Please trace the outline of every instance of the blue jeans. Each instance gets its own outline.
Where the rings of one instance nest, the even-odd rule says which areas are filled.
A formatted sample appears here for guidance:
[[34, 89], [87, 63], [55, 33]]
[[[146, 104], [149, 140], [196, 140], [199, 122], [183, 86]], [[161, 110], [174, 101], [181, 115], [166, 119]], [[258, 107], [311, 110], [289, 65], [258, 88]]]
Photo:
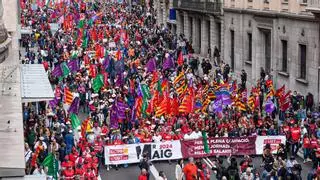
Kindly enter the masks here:
[[291, 155], [296, 156], [299, 149], [299, 143], [297, 142], [293, 142], [291, 146]]
[[306, 148], [303, 149], [304, 154], [304, 158], [305, 160], [310, 157], [310, 149]]

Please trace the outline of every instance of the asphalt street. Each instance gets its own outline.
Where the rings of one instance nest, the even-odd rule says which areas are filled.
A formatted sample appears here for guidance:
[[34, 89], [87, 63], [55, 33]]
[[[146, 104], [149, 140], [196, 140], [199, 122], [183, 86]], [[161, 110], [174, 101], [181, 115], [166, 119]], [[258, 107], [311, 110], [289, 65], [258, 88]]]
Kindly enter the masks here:
[[[137, 180], [139, 175], [140, 171], [138, 164], [132, 164], [128, 166], [130, 167], [124, 168], [123, 165], [119, 166], [119, 170], [115, 170], [115, 167], [112, 167], [108, 172], [106, 168], [100, 168], [101, 178], [103, 180]], [[159, 171], [164, 171], [166, 175], [168, 180], [175, 180], [175, 169], [176, 161], [172, 161], [171, 165], [166, 161], [161, 161], [159, 162], [153, 162], [153, 166]], [[303, 180], [307, 179], [308, 172], [310, 171], [312, 167], [311, 162], [310, 162], [303, 164], [302, 159], [298, 157], [298, 162], [301, 164], [303, 169], [301, 175], [302, 173], [302, 178]], [[262, 171], [262, 168], [259, 166], [263, 163], [261, 157], [254, 157], [253, 160], [254, 165], [258, 170]], [[238, 158], [238, 162], [240, 162], [241, 158]], [[154, 180], [154, 177], [150, 176], [152, 180]], [[224, 162], [226, 163], [226, 159]], [[187, 163], [187, 161], [184, 162]]]

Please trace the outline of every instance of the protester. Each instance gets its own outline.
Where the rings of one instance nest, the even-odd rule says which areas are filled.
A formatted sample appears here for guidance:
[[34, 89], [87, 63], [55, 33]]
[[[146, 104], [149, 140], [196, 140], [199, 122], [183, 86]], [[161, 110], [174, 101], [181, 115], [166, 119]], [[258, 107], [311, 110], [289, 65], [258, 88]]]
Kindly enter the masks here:
[[182, 170], [184, 169], [184, 164], [183, 159], [179, 159], [181, 160], [178, 160], [178, 162], [175, 168], [175, 176], [176, 180], [183, 180], [183, 175], [184, 175]]
[[194, 164], [194, 160], [193, 158], [189, 158], [189, 163], [185, 165], [185, 168], [184, 166], [183, 170], [186, 180], [192, 180], [197, 179], [198, 176], [197, 175], [198, 169], [195, 163]]
[[[48, 102], [40, 102], [37, 107], [31, 103], [24, 104], [23, 113], [25, 140], [30, 148], [25, 147], [27, 164], [31, 163], [27, 174], [38, 173], [41, 163], [54, 159], [62, 167], [51, 175], [68, 178], [76, 176], [98, 177], [98, 170], [103, 162], [103, 146], [145, 143], [153, 142], [158, 143], [174, 140], [192, 140], [202, 138], [204, 133], [207, 137], [237, 137], [263, 135], [285, 135], [287, 139], [287, 146], [279, 145], [277, 157], [286, 160], [288, 151], [293, 156], [297, 155], [301, 142], [301, 136], [310, 137], [310, 145], [302, 138], [306, 161], [310, 156], [317, 167], [320, 161], [320, 146], [318, 140], [320, 136], [318, 117], [314, 116], [317, 110], [311, 93], [305, 97], [297, 92], [292, 93], [284, 86], [275, 90], [271, 76], [261, 67], [260, 78], [251, 90], [246, 87], [247, 77], [245, 70], [240, 75], [241, 84], [238, 84], [229, 65], [220, 60], [220, 52], [216, 46], [213, 53], [216, 67], [212, 67], [212, 62], [207, 59], [193, 55], [193, 48], [185, 35], [176, 35], [167, 29], [156, 25], [155, 12], [151, 6], [148, 11], [139, 5], [134, 5], [130, 13], [126, 11], [127, 4], [122, 4], [106, 1], [62, 1], [45, 4], [41, 1], [37, 1], [38, 8], [32, 9], [33, 2], [22, 0], [21, 25], [32, 29], [32, 34], [22, 38], [22, 64], [43, 63], [56, 97]], [[215, 170], [218, 178], [239, 178], [247, 168], [249, 161], [244, 161], [240, 170], [235, 161], [226, 169], [218, 159]], [[185, 167], [181, 161], [176, 168], [176, 178], [181, 179], [182, 170], [187, 180], [209, 174], [203, 166], [196, 167], [192, 159]], [[275, 160], [270, 152], [271, 147], [265, 147], [263, 177], [274, 177], [272, 169]], [[142, 178], [149, 178], [150, 159], [143, 155], [141, 166]], [[51, 23], [57, 23], [60, 27], [56, 30], [50, 29]], [[282, 163], [278, 164], [279, 171], [287, 167]], [[199, 71], [200, 60], [203, 73]]]
[[148, 179], [147, 174], [147, 170], [146, 169], [142, 169], [141, 172], [140, 176], [139, 174], [138, 180], [147, 180]]

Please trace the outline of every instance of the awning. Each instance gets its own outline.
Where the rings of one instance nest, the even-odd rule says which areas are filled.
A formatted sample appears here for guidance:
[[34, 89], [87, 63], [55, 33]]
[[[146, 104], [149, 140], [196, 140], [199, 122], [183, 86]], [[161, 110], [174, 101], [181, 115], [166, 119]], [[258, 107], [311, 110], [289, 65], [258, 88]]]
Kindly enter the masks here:
[[22, 102], [34, 102], [51, 100], [54, 98], [54, 94], [50, 83], [48, 79], [48, 76], [42, 64], [25, 64], [21, 65], [21, 90], [22, 88], [21, 96]]

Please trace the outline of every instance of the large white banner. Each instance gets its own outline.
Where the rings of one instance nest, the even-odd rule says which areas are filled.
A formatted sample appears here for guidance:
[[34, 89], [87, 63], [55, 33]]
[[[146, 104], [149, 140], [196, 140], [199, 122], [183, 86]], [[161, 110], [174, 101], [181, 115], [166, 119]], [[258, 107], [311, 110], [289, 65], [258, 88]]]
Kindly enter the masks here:
[[270, 144], [272, 152], [273, 153], [277, 153], [277, 149], [278, 149], [280, 143], [284, 144], [285, 146], [286, 141], [286, 137], [284, 136], [257, 136], [256, 143], [255, 141], [256, 150], [256, 154], [263, 154], [263, 150], [266, 144]]
[[178, 159], [182, 158], [181, 146], [180, 141], [176, 140], [177, 141], [169, 141], [158, 143], [151, 143], [131, 144], [119, 145], [105, 146], [105, 163], [106, 165], [113, 164], [117, 164], [138, 163], [142, 158], [142, 154], [146, 154], [151, 161], [156, 160], [167, 160]]

